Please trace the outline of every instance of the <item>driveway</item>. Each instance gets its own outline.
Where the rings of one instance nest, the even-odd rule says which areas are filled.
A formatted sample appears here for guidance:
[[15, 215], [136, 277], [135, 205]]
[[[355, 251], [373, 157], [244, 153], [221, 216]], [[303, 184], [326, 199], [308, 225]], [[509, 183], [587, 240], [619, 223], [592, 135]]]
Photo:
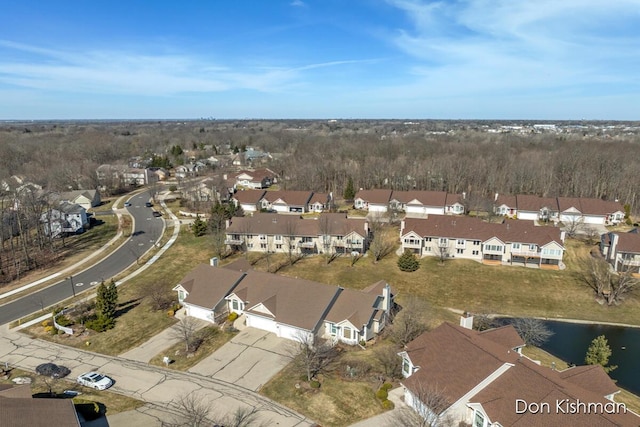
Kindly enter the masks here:
[[278, 338], [275, 334], [261, 330], [249, 327], [242, 330], [232, 339], [211, 355], [190, 369], [189, 372], [224, 381], [255, 391], [259, 389], [291, 361], [289, 350], [292, 346], [292, 342], [282, 338]]

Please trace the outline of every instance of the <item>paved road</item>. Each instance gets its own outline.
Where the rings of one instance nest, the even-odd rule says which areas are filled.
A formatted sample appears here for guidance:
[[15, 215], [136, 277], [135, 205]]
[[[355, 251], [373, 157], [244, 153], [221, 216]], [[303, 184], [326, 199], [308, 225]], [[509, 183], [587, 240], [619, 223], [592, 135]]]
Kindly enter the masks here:
[[130, 197], [131, 206], [127, 208], [134, 220], [134, 231], [126, 243], [121, 246], [100, 262], [72, 277], [64, 280], [32, 294], [0, 306], [0, 324], [4, 324], [56, 304], [61, 301], [70, 297], [76, 293], [97, 286], [102, 280], [107, 281], [136, 262], [159, 239], [162, 234], [164, 224], [162, 218], [153, 217], [151, 208], [144, 206], [150, 197], [148, 191]]

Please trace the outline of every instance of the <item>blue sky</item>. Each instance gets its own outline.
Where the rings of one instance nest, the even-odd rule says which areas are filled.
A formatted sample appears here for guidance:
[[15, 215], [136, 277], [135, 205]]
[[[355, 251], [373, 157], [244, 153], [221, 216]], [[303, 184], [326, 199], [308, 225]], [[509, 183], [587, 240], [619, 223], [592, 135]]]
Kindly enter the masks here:
[[550, 119], [640, 119], [640, 0], [472, 0], [450, 1], [387, 0], [315, 0], [107, 1], [0, 1], [2, 20], [0, 27], [0, 119], [14, 119], [277, 118]]

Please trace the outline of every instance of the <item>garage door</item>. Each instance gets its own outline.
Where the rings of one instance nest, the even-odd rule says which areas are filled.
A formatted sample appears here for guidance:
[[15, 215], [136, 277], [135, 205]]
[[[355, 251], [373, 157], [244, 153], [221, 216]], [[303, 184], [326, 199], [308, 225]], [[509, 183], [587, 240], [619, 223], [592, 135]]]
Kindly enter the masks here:
[[248, 313], [245, 313], [246, 317], [246, 325], [252, 327], [270, 332], [277, 333], [277, 329], [275, 320], [263, 317]]
[[186, 309], [186, 314], [189, 316], [208, 321], [212, 322], [212, 311], [204, 308], [193, 306], [189, 306], [185, 305]]

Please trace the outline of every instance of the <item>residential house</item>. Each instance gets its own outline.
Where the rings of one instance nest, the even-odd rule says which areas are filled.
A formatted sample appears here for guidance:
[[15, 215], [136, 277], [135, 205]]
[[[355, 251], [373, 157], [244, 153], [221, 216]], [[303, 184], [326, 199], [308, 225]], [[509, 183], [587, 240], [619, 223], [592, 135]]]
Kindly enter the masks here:
[[538, 227], [530, 223], [508, 220], [503, 223], [489, 223], [475, 217], [453, 217], [431, 216], [425, 219], [409, 218], [401, 221], [400, 239], [403, 251], [408, 249], [420, 256], [434, 256], [444, 258], [458, 258], [471, 259], [487, 264], [502, 264], [532, 266], [543, 268], [557, 269], [561, 267], [564, 250], [564, 232], [555, 227]]
[[516, 196], [502, 195], [496, 193], [494, 199], [494, 214], [510, 218], [517, 218], [518, 211], [517, 206]]
[[75, 234], [84, 232], [89, 226], [89, 222], [85, 208], [79, 205], [67, 202], [60, 202], [56, 208], [50, 209], [41, 216], [40, 220], [44, 227], [45, 234], [52, 237], [57, 237], [64, 233], [69, 234]]
[[[430, 425], [467, 425], [476, 427], [560, 426], [639, 426], [640, 418], [612, 399], [620, 390], [599, 365], [579, 366], [560, 371], [541, 366], [520, 353], [524, 343], [511, 325], [481, 332], [470, 329], [471, 319], [462, 319], [461, 326], [445, 323], [411, 341], [401, 353], [405, 403]], [[579, 410], [566, 411], [572, 405]]]
[[381, 189], [365, 190], [360, 189], [356, 194], [354, 200], [354, 208], [371, 212], [383, 213], [387, 212], [391, 201], [392, 190]]
[[444, 215], [446, 206], [447, 193], [443, 191], [393, 191], [391, 198], [391, 205], [397, 209], [406, 212], [407, 216], [425, 216], [430, 214], [435, 215]]
[[30, 385], [26, 384], [22, 385], [0, 384], [0, 424], [4, 427], [47, 427], [51, 426], [62, 427], [80, 427], [81, 424], [72, 399], [38, 398], [33, 398]]
[[558, 222], [558, 202], [556, 198], [546, 197], [542, 197], [534, 195], [516, 195], [516, 211], [517, 219], [524, 220], [529, 220], [547, 222]]
[[237, 207], [241, 207], [245, 213], [250, 213], [259, 211], [262, 207], [262, 200], [266, 192], [265, 190], [240, 190], [235, 193], [232, 198], [233, 201]]
[[445, 208], [445, 214], [450, 215], [463, 215], [465, 212], [465, 207], [464, 203], [466, 198], [466, 193], [464, 192], [461, 194], [457, 194], [447, 193], [447, 196]]
[[158, 176], [151, 169], [145, 168], [132, 168], [125, 165], [115, 165], [103, 164], [98, 167], [96, 171], [97, 177], [102, 186], [106, 188], [115, 188], [123, 186], [140, 186], [153, 184], [158, 181]]
[[261, 201], [261, 208], [267, 210], [279, 213], [294, 213], [299, 214], [308, 212], [308, 209], [313, 193], [310, 191], [279, 190], [281, 191], [266, 191]]
[[85, 210], [89, 210], [93, 207], [100, 206], [101, 202], [101, 198], [100, 194], [98, 190], [76, 190], [60, 193], [57, 199], [61, 201], [64, 201], [82, 206]]
[[242, 170], [235, 174], [236, 188], [240, 187], [252, 189], [262, 189], [270, 187], [273, 184], [277, 182], [276, 173], [266, 168], [259, 168], [261, 169], [249, 170]]
[[187, 315], [211, 322], [221, 323], [231, 311], [244, 316], [247, 326], [275, 333], [279, 337], [295, 340], [313, 340], [317, 337], [354, 344], [373, 338], [382, 331], [389, 318], [394, 298], [390, 286], [384, 282], [378, 282], [361, 291], [351, 290], [310, 281], [251, 270], [226, 269], [209, 265], [199, 265], [182, 279], [173, 289], [177, 292], [180, 303], [184, 305]]
[[311, 212], [320, 213], [331, 209], [331, 205], [333, 201], [333, 197], [332, 193], [316, 193], [314, 192], [307, 206], [307, 212]]
[[624, 221], [624, 210], [622, 205], [616, 201], [609, 201], [593, 198], [580, 198], [558, 197], [559, 220], [566, 224], [582, 223], [586, 224], [609, 225], [614, 225]]
[[629, 272], [636, 276], [640, 276], [640, 234], [636, 228], [629, 232], [624, 233], [620, 232], [612, 232], [606, 233], [601, 236], [600, 250], [605, 259], [613, 268], [617, 272]]
[[347, 218], [346, 214], [335, 213], [323, 213], [318, 218], [306, 219], [269, 213], [262, 213], [248, 217], [233, 217], [226, 231], [226, 244], [233, 250], [266, 252], [273, 253], [317, 254], [322, 253], [349, 254], [353, 252], [363, 253], [367, 250], [370, 237], [368, 222], [363, 218]]
[[166, 181], [170, 176], [170, 172], [166, 169], [162, 167], [150, 167], [149, 170], [157, 176], [157, 180], [160, 181]]

